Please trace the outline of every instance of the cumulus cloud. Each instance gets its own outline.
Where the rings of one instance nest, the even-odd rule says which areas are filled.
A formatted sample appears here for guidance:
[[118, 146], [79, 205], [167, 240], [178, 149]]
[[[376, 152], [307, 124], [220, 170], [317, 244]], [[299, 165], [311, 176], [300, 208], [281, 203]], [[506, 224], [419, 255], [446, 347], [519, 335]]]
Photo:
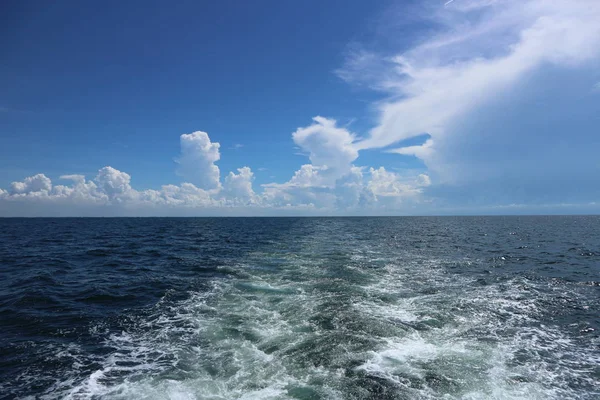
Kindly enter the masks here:
[[212, 194], [189, 183], [184, 183], [180, 185], [165, 185], [159, 190], [148, 190], [138, 191], [132, 188], [130, 175], [109, 166], [101, 168], [93, 181], [87, 181], [83, 175], [62, 175], [60, 179], [73, 181], [73, 185], [52, 185], [51, 180], [42, 174], [26, 178], [21, 182], [14, 182], [12, 186], [16, 191], [7, 192], [3, 190], [1, 198], [8, 201], [30, 200], [39, 205], [47, 204], [52, 205], [83, 206], [121, 206], [127, 208], [154, 206], [175, 206], [198, 207], [218, 206], [220, 201], [212, 197]]
[[252, 187], [252, 183], [254, 179], [254, 175], [249, 167], [238, 168], [238, 175], [231, 171], [225, 178], [223, 193], [224, 196], [237, 204], [241, 204], [250, 205], [258, 203], [258, 198]]
[[105, 168], [100, 169], [95, 179], [95, 181], [99, 189], [111, 199], [119, 199], [123, 197], [127, 197], [132, 195], [132, 189], [130, 183], [131, 179], [130, 175], [109, 166], [103, 167]]
[[364, 168], [353, 166], [349, 173], [338, 179], [335, 186], [336, 204], [336, 208], [344, 210], [361, 209], [365, 210], [372, 206], [376, 199], [374, 195], [365, 184], [365, 177], [363, 172]]
[[59, 178], [62, 180], [69, 180], [73, 181], [73, 186], [61, 185], [54, 185], [50, 198], [61, 199], [64, 201], [68, 200], [74, 203], [90, 203], [95, 204], [108, 202], [109, 198], [108, 194], [99, 189], [94, 181], [86, 181], [85, 176], [83, 175], [64, 175]]
[[425, 174], [420, 174], [416, 176], [407, 176], [387, 170], [383, 167], [371, 168], [352, 166], [348, 172], [337, 179], [334, 184], [325, 184], [321, 176], [322, 170], [310, 164], [306, 164], [301, 167], [288, 182], [281, 184], [274, 183], [263, 185], [264, 189], [263, 198], [264, 204], [280, 207], [307, 206], [336, 213], [353, 212], [371, 213], [384, 210], [401, 210], [401, 206], [407, 201], [414, 203], [419, 201], [424, 188], [431, 184], [429, 176]]
[[314, 123], [306, 127], [299, 128], [293, 133], [292, 138], [297, 145], [308, 154], [310, 160], [313, 166], [328, 172], [322, 175], [334, 178], [343, 175], [350, 170], [352, 162], [358, 158], [358, 152], [353, 143], [356, 138], [354, 134], [343, 128], [337, 127], [335, 120], [318, 116], [313, 118]]
[[190, 183], [183, 183], [180, 185], [163, 185], [160, 191], [145, 191], [141, 193], [141, 198], [151, 205], [181, 206], [188, 207], [206, 207], [218, 205], [218, 201], [214, 199], [208, 191], [201, 189]]
[[[49, 212], [53, 215], [76, 215], [83, 212], [87, 215], [103, 215], [107, 210], [113, 215], [133, 215], [178, 214], [183, 210], [202, 213], [204, 209], [213, 211], [240, 208], [256, 214], [265, 209], [291, 211], [323, 210], [328, 213], [354, 208], [368, 203], [368, 188], [363, 180], [362, 168], [351, 165], [358, 153], [352, 147], [354, 135], [344, 129], [337, 127], [335, 121], [317, 117], [313, 125], [299, 129], [291, 136], [307, 152], [313, 164], [305, 164], [285, 183], [263, 185], [262, 193], [256, 193], [253, 188], [254, 174], [249, 166], [243, 167], [227, 174], [221, 183], [219, 169], [214, 163], [220, 159], [219, 143], [213, 143], [204, 131], [181, 135], [181, 155], [177, 160], [179, 167], [178, 172], [191, 182], [164, 185], [159, 189], [136, 190], [132, 186], [132, 178], [128, 173], [109, 166], [101, 168], [93, 179], [89, 180], [83, 175], [63, 175], [58, 179], [72, 183], [53, 185], [50, 179], [41, 173], [13, 183], [9, 192], [1, 190], [0, 197], [0, 213], [10, 212], [28, 215]], [[8, 211], [7, 206], [13, 207]]]
[[[409, 197], [416, 199], [422, 192], [420, 187], [430, 184], [429, 177], [425, 175], [418, 181], [414, 179], [407, 179], [382, 167], [375, 169], [353, 165], [359, 154], [356, 144], [357, 136], [344, 128], [338, 127], [335, 120], [316, 116], [311, 125], [299, 128], [292, 135], [294, 141], [305, 153], [312, 163], [302, 165], [287, 182], [263, 184], [262, 202], [266, 205], [281, 207], [308, 207], [319, 210], [328, 210], [332, 212], [345, 212], [362, 210], [370, 213], [378, 207], [400, 205], [399, 199]], [[381, 201], [380, 197], [395, 197], [396, 201]], [[367, 174], [363, 173], [366, 168]]]
[[137, 190], [132, 187], [132, 176], [111, 166], [102, 167], [91, 181], [83, 175], [62, 175], [59, 179], [71, 183], [53, 185], [51, 179], [42, 174], [35, 175], [18, 182], [13, 182], [10, 191], [0, 190], [0, 214], [12, 212], [21, 215], [106, 215], [178, 215], [203, 214], [207, 209], [211, 213], [223, 213], [230, 209], [243, 209], [249, 214], [263, 214], [271, 211], [333, 214], [368, 211], [383, 206], [391, 206], [400, 202], [387, 202], [381, 198], [406, 198], [420, 193], [420, 187], [430, 183], [424, 174], [418, 180], [405, 178], [382, 167], [377, 169], [356, 166], [352, 164], [358, 155], [353, 146], [355, 135], [337, 126], [334, 120], [317, 117], [312, 125], [296, 130], [291, 137], [306, 151], [312, 164], [303, 164], [286, 183], [263, 184], [261, 194], [253, 190], [254, 173], [247, 165], [227, 174], [221, 183], [218, 167], [213, 163], [219, 159], [219, 144], [212, 142], [206, 133], [200, 132], [181, 136], [182, 154], [178, 161], [180, 174], [184, 168], [189, 171], [194, 166], [193, 174], [185, 174], [189, 178], [195, 178], [203, 187], [190, 182], [163, 185], [160, 189]]
[[52, 184], [50, 179], [43, 174], [38, 174], [27, 178], [21, 182], [13, 182], [11, 185], [11, 194], [19, 195], [21, 194], [25, 195], [33, 193], [46, 193], [50, 192], [52, 188]]
[[376, 197], [407, 197], [419, 194], [421, 191], [417, 186], [421, 186], [424, 181], [428, 182], [428, 176], [423, 174], [419, 176], [418, 180], [410, 181], [404, 180], [399, 174], [386, 170], [383, 166], [377, 169], [371, 168], [369, 170], [371, 177], [371, 179], [368, 184], [370, 190]]
[[50, 209], [57, 205], [63, 205], [67, 207], [82, 205], [95, 205], [108, 204], [108, 195], [98, 190], [97, 185], [93, 182], [86, 182], [82, 176], [64, 176], [60, 178], [70, 179], [74, 181], [73, 186], [57, 185], [53, 185], [50, 179], [43, 174], [39, 174], [26, 178], [20, 182], [12, 182], [10, 191], [6, 191], [0, 190], [0, 201], [5, 202], [0, 204], [0, 213], [9, 212], [2, 209], [11, 204], [22, 204], [18, 209], [22, 210], [19, 215], [28, 215], [32, 212], [41, 212], [43, 216], [45, 211], [49, 211], [45, 206]]
[[300, 169], [296, 171], [290, 181], [282, 185], [288, 186], [297, 187], [324, 187], [324, 181], [322, 173], [327, 168], [324, 166], [317, 166], [310, 164], [303, 164]]
[[203, 189], [218, 189], [220, 186], [220, 172], [219, 167], [215, 164], [220, 158], [220, 144], [217, 142], [211, 142], [207, 132], [197, 131], [190, 134], [182, 134], [180, 138], [181, 154], [176, 161], [179, 165], [178, 173], [187, 181]]
[[284, 183], [278, 183], [262, 184], [264, 191], [263, 196], [267, 204], [271, 204], [277, 206], [284, 206], [288, 207], [300, 205], [307, 205], [313, 207], [330, 207], [335, 199], [331, 196], [329, 188], [324, 183], [324, 179], [321, 173], [327, 168], [323, 166], [315, 166], [311, 164], [304, 164], [297, 170], [289, 181]]

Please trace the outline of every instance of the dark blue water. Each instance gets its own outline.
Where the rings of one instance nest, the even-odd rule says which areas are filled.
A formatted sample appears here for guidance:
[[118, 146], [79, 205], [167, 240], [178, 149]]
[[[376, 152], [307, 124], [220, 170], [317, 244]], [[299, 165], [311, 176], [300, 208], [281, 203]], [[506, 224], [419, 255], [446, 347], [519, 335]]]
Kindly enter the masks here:
[[0, 219], [0, 398], [143, 399], [600, 399], [600, 216], [569, 217], [292, 218]]

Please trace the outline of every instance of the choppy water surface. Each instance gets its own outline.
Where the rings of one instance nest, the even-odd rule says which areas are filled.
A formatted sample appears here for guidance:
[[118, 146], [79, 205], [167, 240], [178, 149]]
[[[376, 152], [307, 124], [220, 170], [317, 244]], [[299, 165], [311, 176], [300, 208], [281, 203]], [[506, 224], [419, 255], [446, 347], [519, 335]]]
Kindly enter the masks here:
[[600, 217], [513, 217], [431, 218], [115, 219], [0, 219], [0, 398], [69, 399], [600, 399]]

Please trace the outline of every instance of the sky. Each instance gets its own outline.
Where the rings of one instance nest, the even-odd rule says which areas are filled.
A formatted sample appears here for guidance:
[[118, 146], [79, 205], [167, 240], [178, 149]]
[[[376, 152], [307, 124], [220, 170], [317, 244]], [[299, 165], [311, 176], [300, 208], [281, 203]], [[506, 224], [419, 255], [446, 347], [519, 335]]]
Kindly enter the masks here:
[[118, 1], [105, 2], [9, 0], [0, 5], [0, 216], [204, 216], [581, 214], [600, 213], [600, 2], [596, 0], [556, 0], [294, 1]]

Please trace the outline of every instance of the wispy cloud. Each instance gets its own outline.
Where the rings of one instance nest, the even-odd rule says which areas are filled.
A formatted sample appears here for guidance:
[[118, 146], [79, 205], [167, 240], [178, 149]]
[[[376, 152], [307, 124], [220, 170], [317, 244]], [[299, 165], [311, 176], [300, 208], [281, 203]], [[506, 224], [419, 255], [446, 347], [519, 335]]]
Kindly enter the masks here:
[[512, 90], [533, 74], [548, 65], [568, 70], [592, 64], [600, 58], [600, 2], [593, 0], [504, 0], [456, 0], [446, 3], [446, 7], [433, 8], [429, 2], [423, 8], [429, 13], [428, 18], [438, 28], [438, 32], [415, 45], [398, 53], [380, 53], [356, 46], [359, 50], [350, 52], [344, 66], [336, 73], [348, 82], [368, 86], [388, 94], [387, 98], [376, 104], [379, 116], [374, 128], [361, 140], [354, 144], [358, 150], [388, 147], [427, 132], [432, 137], [424, 145], [390, 150], [397, 153], [414, 155], [424, 160], [428, 167], [448, 170], [448, 166], [436, 166], [436, 158], [442, 150], [439, 143], [452, 141], [457, 132], [451, 129], [464, 117], [501, 94]]

